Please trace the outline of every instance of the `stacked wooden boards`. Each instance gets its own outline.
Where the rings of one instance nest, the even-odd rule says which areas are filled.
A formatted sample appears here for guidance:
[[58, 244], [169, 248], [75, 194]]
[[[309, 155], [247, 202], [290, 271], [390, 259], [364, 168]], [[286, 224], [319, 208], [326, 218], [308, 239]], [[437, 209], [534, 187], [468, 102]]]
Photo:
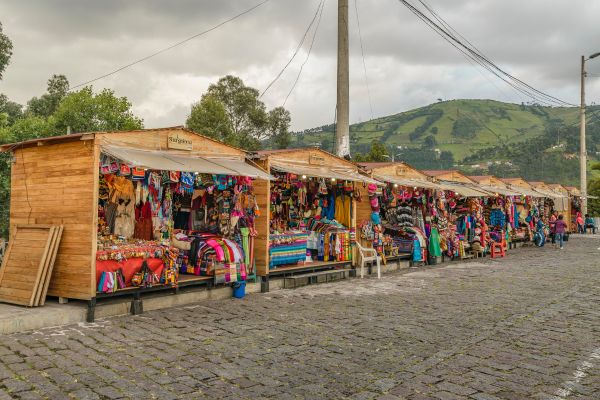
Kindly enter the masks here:
[[43, 225], [17, 225], [14, 229], [0, 269], [0, 302], [22, 305], [31, 307], [44, 305], [56, 257], [63, 231], [63, 226]]

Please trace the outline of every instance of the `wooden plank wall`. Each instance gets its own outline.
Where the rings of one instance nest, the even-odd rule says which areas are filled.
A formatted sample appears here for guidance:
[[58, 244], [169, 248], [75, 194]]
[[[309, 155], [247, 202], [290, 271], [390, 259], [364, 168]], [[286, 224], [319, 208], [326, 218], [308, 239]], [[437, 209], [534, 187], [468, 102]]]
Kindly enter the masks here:
[[179, 153], [187, 155], [210, 156], [234, 156], [242, 158], [246, 155], [244, 151], [235, 148], [199, 135], [181, 128], [175, 128], [171, 129], [162, 129], [138, 131], [106, 133], [96, 133], [96, 145], [107, 144], [119, 145], [138, 149], [167, 150], [168, 148], [167, 142], [169, 134], [176, 134], [180, 137], [190, 139], [193, 143], [193, 150], [189, 151], [169, 149], [169, 152], [174, 154]]
[[[255, 249], [255, 259], [257, 276], [267, 276], [269, 272], [269, 248], [270, 202], [270, 181], [256, 179], [253, 185], [256, 198], [261, 214], [255, 221], [255, 228], [258, 233], [254, 243]], [[267, 171], [269, 170], [267, 161], [256, 163]]]
[[94, 171], [98, 169], [94, 164], [93, 140], [78, 141], [24, 148], [15, 150], [14, 155], [16, 160], [12, 167], [11, 178], [11, 207], [10, 216], [11, 230], [18, 224], [39, 224], [64, 225], [64, 231], [57, 256], [48, 294], [52, 296], [89, 300], [95, 294], [93, 269], [95, 264], [92, 257], [94, 233], [96, 229], [93, 215], [98, 213], [94, 205], [95, 191]]
[[360, 235], [360, 227], [365, 220], [370, 221], [372, 212], [369, 200], [368, 194], [368, 190], [360, 183], [356, 183], [356, 186], [360, 192], [362, 202], [355, 202], [356, 206], [356, 221], [357, 237], [361, 236]]

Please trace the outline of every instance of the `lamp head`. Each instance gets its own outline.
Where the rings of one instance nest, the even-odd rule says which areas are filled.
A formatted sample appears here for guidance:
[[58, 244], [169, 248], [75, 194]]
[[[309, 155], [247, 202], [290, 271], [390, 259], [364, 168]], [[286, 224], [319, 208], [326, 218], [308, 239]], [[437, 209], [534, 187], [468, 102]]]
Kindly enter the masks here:
[[592, 59], [597, 57], [600, 56], [600, 52], [596, 52], [589, 56], [589, 59]]

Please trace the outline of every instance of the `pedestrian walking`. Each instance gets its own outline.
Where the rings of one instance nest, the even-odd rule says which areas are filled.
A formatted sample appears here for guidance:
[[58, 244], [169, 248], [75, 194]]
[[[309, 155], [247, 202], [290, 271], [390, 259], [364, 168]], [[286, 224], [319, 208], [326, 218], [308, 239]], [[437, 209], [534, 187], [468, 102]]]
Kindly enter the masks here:
[[536, 232], [534, 235], [534, 241], [535, 245], [539, 247], [543, 247], [545, 243], [546, 239], [545, 230], [546, 229], [545, 218], [541, 218], [537, 220], [536, 228]]
[[567, 225], [562, 214], [558, 216], [558, 218], [555, 223], [555, 239], [556, 245], [559, 245], [559, 247], [562, 251], [564, 244], [564, 237], [567, 227]]

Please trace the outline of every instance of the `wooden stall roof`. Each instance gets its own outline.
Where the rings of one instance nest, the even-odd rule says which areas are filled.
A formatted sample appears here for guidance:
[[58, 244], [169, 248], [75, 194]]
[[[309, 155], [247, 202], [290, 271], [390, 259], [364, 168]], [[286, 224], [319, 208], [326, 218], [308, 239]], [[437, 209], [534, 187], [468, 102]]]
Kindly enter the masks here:
[[535, 188], [550, 189], [548, 185], [545, 182], [541, 181], [528, 181], [528, 182], [531, 186]]
[[253, 153], [253, 158], [261, 160], [266, 160], [284, 162], [305, 162], [311, 164], [311, 157], [322, 157], [324, 165], [339, 167], [340, 162], [347, 167], [348, 167], [358, 170], [358, 165], [352, 162], [316, 147], [308, 147], [304, 148], [275, 149], [271, 150], [260, 150]]
[[363, 162], [357, 164], [366, 171], [371, 173], [374, 175], [396, 176], [401, 178], [421, 180], [429, 180], [428, 176], [419, 170], [404, 162]]
[[575, 196], [581, 196], [581, 192], [580, 189], [574, 186], [565, 186], [565, 189], [567, 189], [570, 195]]
[[560, 184], [547, 184], [551, 189], [557, 191], [568, 194], [568, 189], [564, 186]]
[[435, 178], [439, 180], [444, 180], [454, 182], [466, 183], [471, 184], [477, 184], [477, 182], [471, 179], [467, 176], [463, 174], [456, 170], [422, 170], [421, 172], [428, 176]]
[[501, 181], [507, 184], [527, 189], [531, 189], [533, 188], [531, 184], [530, 184], [522, 178], [518, 177], [514, 178], [499, 178]]
[[470, 179], [478, 183], [478, 184], [492, 186], [497, 186], [502, 188], [506, 188], [508, 186], [503, 181], [496, 177], [492, 175], [481, 175], [479, 176], [468, 176]]
[[[211, 145], [203, 147], [210, 148], [210, 153], [217, 155], [234, 155], [245, 156], [248, 152], [225, 144], [219, 141], [188, 129], [182, 126], [171, 127], [120, 131], [103, 131], [78, 133], [40, 138], [33, 139], [17, 143], [6, 144], [0, 146], [0, 151], [10, 151], [16, 148], [23, 148], [27, 147], [49, 145], [74, 141], [96, 139], [100, 144], [108, 142], [117, 142], [124, 145], [134, 145], [140, 148], [167, 148], [166, 143], [166, 137], [169, 132], [176, 132], [189, 137], [196, 141], [200, 140]], [[151, 134], [157, 137], [161, 137], [161, 141], [156, 141], [148, 140]]]

